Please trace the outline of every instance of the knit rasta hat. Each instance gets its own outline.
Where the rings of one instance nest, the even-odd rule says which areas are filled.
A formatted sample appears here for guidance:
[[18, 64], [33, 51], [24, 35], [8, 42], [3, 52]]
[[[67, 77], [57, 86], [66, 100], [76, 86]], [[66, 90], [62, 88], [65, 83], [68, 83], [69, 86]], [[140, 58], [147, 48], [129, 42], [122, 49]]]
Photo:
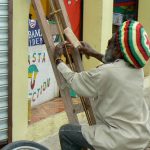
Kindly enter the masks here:
[[147, 34], [144, 29], [142, 25], [139, 22], [135, 21], [127, 20], [129, 21], [125, 21], [120, 27], [117, 33], [116, 34], [116, 42], [122, 53], [123, 53], [124, 59], [136, 68], [140, 68], [144, 67], [150, 56], [150, 41]]

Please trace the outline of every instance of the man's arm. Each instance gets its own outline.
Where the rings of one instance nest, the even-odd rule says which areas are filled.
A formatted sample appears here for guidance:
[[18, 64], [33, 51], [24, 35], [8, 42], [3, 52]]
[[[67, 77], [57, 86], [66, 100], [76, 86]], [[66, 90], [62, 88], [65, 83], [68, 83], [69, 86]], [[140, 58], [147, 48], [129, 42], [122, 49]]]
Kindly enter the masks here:
[[103, 62], [103, 59], [104, 55], [100, 53], [96, 52], [98, 51], [92, 50], [91, 54], [90, 52], [90, 56], [91, 56], [97, 59], [102, 62]]
[[58, 69], [72, 89], [80, 96], [89, 97], [96, 97], [98, 95], [97, 91], [98, 86], [97, 85], [97, 74], [98, 76], [98, 81], [101, 78], [99, 74], [99, 70], [95, 68], [95, 69], [92, 70], [87, 72], [88, 71], [83, 71], [79, 73], [73, 71], [61, 60], [61, 56], [63, 53], [64, 45], [62, 44], [58, 44], [55, 48], [54, 55], [54, 59]]
[[103, 59], [104, 55], [100, 53], [93, 49], [90, 45], [85, 42], [81, 42], [82, 46], [80, 47], [79, 48], [80, 53], [85, 54], [85, 55], [93, 57], [104, 63]]
[[66, 64], [62, 62], [58, 62], [57, 67], [60, 72], [66, 80], [69, 85], [77, 94], [77, 95], [87, 97], [96, 97], [98, 93], [97, 92], [96, 77], [97, 69], [94, 69], [88, 72], [84, 71], [83, 71], [79, 73], [72, 71]]

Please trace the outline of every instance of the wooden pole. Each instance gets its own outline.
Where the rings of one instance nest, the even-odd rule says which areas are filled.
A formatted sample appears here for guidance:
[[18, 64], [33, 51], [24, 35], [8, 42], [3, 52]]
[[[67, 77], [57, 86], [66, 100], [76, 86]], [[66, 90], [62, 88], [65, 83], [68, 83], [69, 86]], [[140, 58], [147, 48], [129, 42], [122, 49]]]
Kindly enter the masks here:
[[48, 53], [52, 66], [57, 82], [60, 89], [60, 92], [63, 99], [65, 108], [68, 118], [69, 122], [74, 123], [78, 123], [78, 119], [75, 113], [75, 108], [74, 110], [73, 105], [71, 97], [69, 92], [69, 88], [66, 86], [67, 84], [63, 77], [62, 76], [58, 71], [53, 58], [53, 53], [55, 48], [51, 35], [50, 26], [47, 21], [45, 17], [45, 15], [42, 7], [41, 2], [40, 0], [32, 0], [32, 3], [34, 7], [34, 9], [36, 13], [37, 19], [42, 33], [47, 49]]

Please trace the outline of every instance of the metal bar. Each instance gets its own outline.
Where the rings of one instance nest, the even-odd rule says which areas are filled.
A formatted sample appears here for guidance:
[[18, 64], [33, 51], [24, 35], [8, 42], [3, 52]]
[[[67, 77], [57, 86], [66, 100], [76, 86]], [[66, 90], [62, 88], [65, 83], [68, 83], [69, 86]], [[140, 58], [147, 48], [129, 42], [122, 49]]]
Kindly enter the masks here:
[[12, 73], [13, 75], [12, 71], [13, 72], [12, 70], [13, 66], [12, 68], [13, 64], [13, 54], [12, 56], [13, 52], [13, 0], [9, 0], [8, 3], [8, 14], [10, 15], [6, 16], [3, 17], [7, 17], [8, 21], [8, 38], [10, 38], [6, 41], [8, 41], [8, 50], [9, 48], [8, 55], [8, 61], [9, 59], [8, 64], [8, 86], [9, 84], [8, 89], [8, 109], [9, 107], [8, 112], [8, 142], [11, 143], [12, 141], [12, 125], [13, 127], [12, 123], [13, 125], [12, 121], [13, 123], [12, 118], [12, 96], [13, 98], [12, 93], [12, 75], [13, 77]]
[[0, 110], [4, 110], [8, 109], [8, 107], [0, 107]]
[[9, 118], [4, 118], [0, 119], [0, 121], [4, 121], [8, 119]]
[[4, 39], [1, 39], [0, 37], [0, 42], [8, 42], [8, 38]]
[[8, 98], [8, 96], [0, 96], [0, 100], [1, 102], [1, 98]]

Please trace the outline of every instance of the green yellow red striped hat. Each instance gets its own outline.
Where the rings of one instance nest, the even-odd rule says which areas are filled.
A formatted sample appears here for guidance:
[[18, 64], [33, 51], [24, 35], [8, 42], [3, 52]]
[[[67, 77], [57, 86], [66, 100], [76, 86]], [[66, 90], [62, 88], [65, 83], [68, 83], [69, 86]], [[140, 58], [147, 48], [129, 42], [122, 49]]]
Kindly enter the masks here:
[[129, 21], [125, 21], [120, 27], [116, 35], [116, 40], [120, 49], [122, 52], [125, 60], [131, 64], [135, 67], [137, 68], [141, 68], [144, 67], [150, 56], [150, 41], [146, 32], [143, 27], [139, 22], [135, 21], [127, 20]]

